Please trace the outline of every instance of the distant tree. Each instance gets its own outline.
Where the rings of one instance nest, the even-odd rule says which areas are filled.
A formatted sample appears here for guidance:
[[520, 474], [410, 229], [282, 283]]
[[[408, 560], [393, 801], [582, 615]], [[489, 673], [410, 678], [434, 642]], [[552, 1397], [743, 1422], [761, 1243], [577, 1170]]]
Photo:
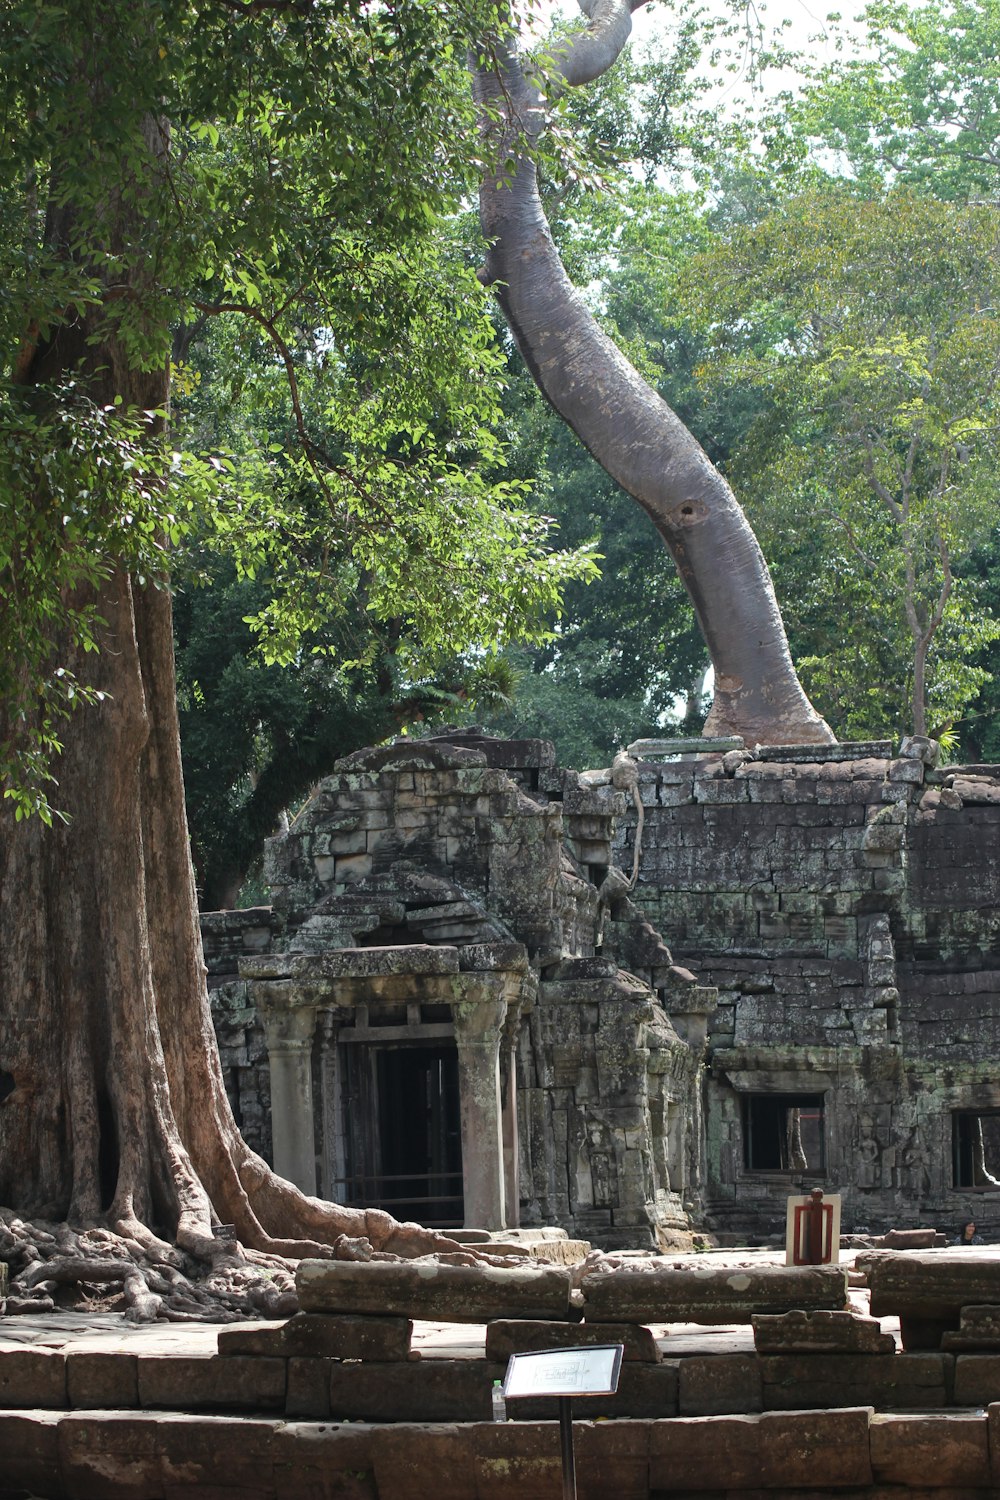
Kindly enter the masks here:
[[487, 126], [488, 161], [480, 191], [481, 223], [490, 248], [485, 272], [531, 373], [548, 400], [613, 478], [647, 511], [678, 564], [715, 667], [715, 700], [707, 723], [711, 731], [741, 733], [750, 741], [828, 741], [831, 732], [807, 702], [792, 665], [777, 604], [761, 551], [728, 486], [681, 421], [603, 331], [568, 278], [547, 223], [532, 149], [544, 134], [550, 102], [568, 89], [603, 77], [617, 60], [631, 32], [631, 8], [624, 0], [601, 0], [587, 8], [587, 27], [557, 37], [530, 63], [507, 34], [489, 36], [479, 50], [475, 86]]
[[975, 694], [985, 675], [970, 654], [998, 635], [998, 626], [958, 567], [996, 526], [995, 479], [1000, 453], [1000, 317], [997, 312], [1000, 221], [992, 208], [943, 203], [902, 189], [868, 199], [847, 185], [829, 182], [795, 198], [751, 228], [736, 230], [690, 264], [687, 299], [713, 337], [714, 351], [701, 374], [718, 401], [756, 387], [767, 402], [735, 455], [733, 470], [763, 537], [772, 544], [803, 671], [817, 700], [843, 733], [885, 732], [906, 725], [919, 734], [950, 724]]
[[779, 156], [790, 147], [802, 153], [817, 145], [828, 158], [830, 149], [840, 153], [854, 175], [880, 184], [903, 183], [919, 191], [956, 201], [996, 198], [1000, 164], [1000, 4], [995, 0], [931, 0], [924, 4], [903, 0], [875, 0], [863, 10], [864, 46], [823, 71], [784, 118], [784, 130], [776, 120], [769, 137]]

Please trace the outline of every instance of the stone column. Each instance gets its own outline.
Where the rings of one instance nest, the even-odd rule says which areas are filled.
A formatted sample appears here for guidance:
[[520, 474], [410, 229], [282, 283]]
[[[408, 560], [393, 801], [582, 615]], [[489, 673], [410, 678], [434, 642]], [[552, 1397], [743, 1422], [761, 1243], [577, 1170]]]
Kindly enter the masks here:
[[316, 1018], [316, 1009], [310, 1005], [282, 1009], [268, 1008], [261, 1011], [269, 1059], [274, 1170], [309, 1195], [316, 1194], [316, 1160], [312, 1076], [312, 1049]]
[[463, 998], [452, 1005], [458, 1059], [465, 1226], [498, 1230], [506, 1227], [503, 1115], [501, 1105], [499, 1058], [501, 1038], [507, 1007], [506, 1000], [492, 985], [463, 985]]
[[523, 1005], [533, 1000], [534, 994], [528, 976], [518, 974], [516, 981], [506, 986], [507, 1010], [501, 1043], [502, 1115], [502, 1130], [506, 1219], [506, 1227], [515, 1229], [519, 1225], [520, 1191], [520, 1160], [517, 1087], [517, 1045]]
[[343, 1202], [344, 1146], [342, 1123], [340, 1062], [338, 1037], [344, 1013], [325, 1010], [319, 1016], [321, 1099], [322, 1124], [320, 1158], [320, 1191], [328, 1201]]

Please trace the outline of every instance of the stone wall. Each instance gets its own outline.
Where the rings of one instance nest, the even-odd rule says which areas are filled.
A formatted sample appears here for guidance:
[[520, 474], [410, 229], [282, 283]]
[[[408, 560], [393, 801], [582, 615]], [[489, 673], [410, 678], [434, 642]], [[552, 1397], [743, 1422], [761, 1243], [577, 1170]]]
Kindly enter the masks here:
[[[215, 994], [227, 1078], [236, 1081], [241, 1118], [255, 1121], [262, 1102], [242, 1097], [262, 1041], [249, 1012], [260, 1015], [273, 1057], [299, 1048], [298, 1081], [271, 1111], [277, 1121], [296, 1109], [294, 1091], [310, 1087], [301, 1049], [310, 1049], [320, 1187], [330, 1193], [356, 1176], [359, 1154], [375, 1162], [379, 1152], [349, 1113], [347, 1044], [415, 1046], [452, 1039], [458, 1046], [467, 1217], [473, 1200], [507, 1224], [553, 1223], [604, 1246], [666, 1243], [697, 1208], [704, 1167], [697, 1083], [713, 996], [678, 966], [618, 879], [608, 882], [612, 839], [626, 799], [606, 775], [594, 781], [554, 767], [551, 746], [541, 742], [501, 742], [470, 736], [463, 740], [406, 742], [348, 757], [321, 786], [289, 832], [267, 844], [266, 877], [274, 895], [274, 925], [221, 913], [207, 922], [216, 970], [239, 967], [243, 979], [220, 985]], [[491, 1061], [480, 1051], [491, 1036], [500, 1072], [504, 1206], [478, 1191], [492, 1169]], [[275, 1164], [310, 1188], [311, 1162], [283, 1157], [276, 1138]], [[298, 1030], [292, 1038], [285, 1023], [294, 1014]], [[257, 955], [239, 950], [259, 941]]]
[[[1000, 770], [981, 766], [935, 771], [926, 742], [893, 757], [887, 743], [732, 753], [639, 763], [635, 794], [622, 768], [578, 774], [555, 767], [550, 745], [467, 736], [367, 751], [340, 764], [286, 837], [270, 842], [267, 858], [276, 911], [217, 914], [204, 919], [214, 980], [274, 949], [316, 964], [334, 952], [384, 948], [406, 967], [405, 950], [453, 948], [455, 970], [474, 971], [486, 951], [507, 953], [510, 970], [500, 1072], [513, 1078], [518, 1127], [515, 1163], [507, 1162], [508, 1220], [554, 1223], [600, 1244], [647, 1243], [691, 1222], [736, 1235], [780, 1234], [786, 1195], [818, 1184], [843, 1193], [845, 1231], [929, 1223], [951, 1231], [971, 1216], [992, 1236], [1000, 1231]], [[214, 995], [226, 1078], [249, 1140], [268, 1153], [269, 1102], [264, 1033], [246, 980], [220, 984]], [[317, 1045], [312, 1060], [318, 1155], [337, 1154], [336, 1102]], [[336, 998], [325, 1001], [329, 1044], [363, 1032], [336, 1030], [371, 981], [348, 959]], [[375, 1021], [436, 1021], [452, 1036], [447, 980], [422, 1019], [401, 1001]], [[631, 871], [638, 819], [633, 795], [643, 804], [639, 883], [631, 893], [618, 870]]]
[[[979, 767], [940, 773], [926, 766], [918, 743], [912, 754], [891, 758], [885, 745], [737, 753], [641, 766], [640, 784], [645, 813], [637, 900], [682, 962], [720, 992], [710, 1027], [705, 1103], [708, 1173], [704, 1207], [716, 1227], [763, 1232], [779, 1230], [782, 1195], [818, 1183], [845, 1194], [845, 1228], [927, 1223], [949, 1228], [969, 1217], [1000, 1233], [1000, 1198], [955, 1167], [961, 1130], [976, 1130], [972, 1115], [1000, 1108], [1000, 843], [1000, 771]], [[755, 1163], [750, 1135], [796, 1099], [822, 1102], [825, 1160], [801, 1167]], [[629, 815], [619, 830], [619, 858], [626, 864], [632, 857], [635, 817]], [[1000, 1153], [985, 1166], [1000, 1176]], [[990, 1116], [982, 1115], [989, 1150]]]

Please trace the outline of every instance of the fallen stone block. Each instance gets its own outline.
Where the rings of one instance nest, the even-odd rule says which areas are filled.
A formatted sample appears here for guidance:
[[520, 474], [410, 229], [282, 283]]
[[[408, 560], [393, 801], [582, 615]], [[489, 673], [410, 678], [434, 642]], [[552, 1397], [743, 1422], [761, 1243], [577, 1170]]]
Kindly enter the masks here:
[[831, 1407], [870, 1406], [884, 1410], [907, 1410], [946, 1407], [949, 1403], [954, 1370], [954, 1356], [931, 1352], [925, 1353], [878, 1355], [815, 1354], [759, 1356], [764, 1408], [771, 1411]]
[[859, 1315], [849, 1311], [794, 1311], [776, 1315], [762, 1314], [752, 1316], [755, 1346], [759, 1354], [800, 1353], [830, 1353], [893, 1354], [896, 1347], [892, 1334], [883, 1333], [877, 1319]]
[[317, 1313], [299, 1313], [281, 1325], [258, 1325], [248, 1328], [233, 1327], [222, 1330], [218, 1336], [219, 1356], [314, 1356], [355, 1360], [404, 1360], [409, 1357], [412, 1321], [403, 1317], [382, 1317], [375, 1315], [332, 1315]]
[[762, 1386], [759, 1362], [753, 1354], [689, 1356], [679, 1360], [679, 1411], [682, 1416], [710, 1416], [760, 1412], [762, 1408]]
[[648, 1430], [649, 1456], [649, 1486], [651, 1491], [694, 1491], [713, 1490], [720, 1493], [753, 1489], [762, 1483], [759, 1444], [759, 1417], [746, 1415], [714, 1418], [683, 1418], [651, 1424]]
[[582, 1282], [586, 1320], [651, 1323], [692, 1322], [707, 1324], [750, 1322], [754, 1313], [783, 1312], [795, 1309], [844, 1309], [847, 1304], [846, 1270], [838, 1266], [806, 1267], [765, 1266], [748, 1269], [698, 1268], [629, 1269], [588, 1275]]
[[959, 1486], [985, 1487], [991, 1484], [987, 1418], [961, 1413], [913, 1417], [873, 1414], [869, 1433], [872, 1469], [875, 1481], [903, 1485], [913, 1489]]
[[1000, 1304], [1000, 1260], [975, 1257], [975, 1253], [965, 1249], [952, 1254], [922, 1255], [918, 1252], [902, 1254], [880, 1254], [858, 1257], [858, 1263], [866, 1272], [871, 1290], [871, 1314], [876, 1317], [899, 1315], [902, 1346], [907, 1351], [940, 1348], [944, 1333], [959, 1331], [961, 1308], [967, 1305]]
[[459, 1266], [429, 1261], [421, 1263], [325, 1261], [301, 1261], [295, 1278], [301, 1310], [307, 1312], [378, 1314], [460, 1322], [487, 1322], [497, 1318], [534, 1318], [567, 1319], [572, 1281], [568, 1269], [530, 1265], [513, 1267]]
[[844, 1410], [768, 1412], [759, 1417], [759, 1450], [762, 1488], [774, 1489], [804, 1487], [823, 1492], [831, 1489], [867, 1486], [873, 1482], [868, 1431], [873, 1410], [868, 1406]]
[[659, 1362], [659, 1353], [652, 1332], [642, 1325], [617, 1323], [575, 1323], [504, 1319], [489, 1322], [486, 1332], [486, 1358], [491, 1361], [506, 1362], [512, 1354], [562, 1348], [585, 1347], [623, 1343], [625, 1360], [652, 1363]]
[[71, 1408], [114, 1409], [130, 1410], [139, 1408], [137, 1356], [122, 1352], [76, 1351], [70, 1349], [66, 1356], [67, 1403]]
[[35, 1349], [7, 1349], [0, 1360], [0, 1408], [64, 1408], [67, 1404], [67, 1392], [65, 1358], [61, 1351]]
[[253, 1411], [283, 1410], [286, 1390], [286, 1361], [282, 1359], [232, 1356], [183, 1357], [141, 1354], [138, 1358], [139, 1403], [143, 1408], [156, 1407], [182, 1412], [210, 1409], [232, 1408]]

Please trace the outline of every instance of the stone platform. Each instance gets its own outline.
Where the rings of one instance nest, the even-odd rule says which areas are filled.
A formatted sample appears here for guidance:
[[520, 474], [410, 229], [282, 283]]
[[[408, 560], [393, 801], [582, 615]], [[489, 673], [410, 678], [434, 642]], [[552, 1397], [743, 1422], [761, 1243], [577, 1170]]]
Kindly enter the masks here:
[[[512, 1348], [565, 1347], [613, 1329], [611, 1322], [586, 1322], [574, 1322], [543, 1302], [532, 1315], [460, 1322], [343, 1311], [356, 1292], [350, 1277], [332, 1273], [321, 1292], [331, 1311], [304, 1311], [286, 1322], [134, 1326], [119, 1315], [54, 1314], [0, 1319], [0, 1500], [166, 1500], [393, 1499], [433, 1495], [435, 1500], [556, 1500], [562, 1490], [555, 1400], [511, 1401], [508, 1424], [490, 1423], [490, 1394]], [[845, 1307], [783, 1310], [773, 1304], [778, 1267], [699, 1266], [705, 1308], [718, 1309], [717, 1289], [736, 1277], [745, 1300], [734, 1323], [644, 1322], [657, 1300], [618, 1304], [626, 1355], [616, 1396], [575, 1401], [580, 1496], [640, 1500], [669, 1495], [755, 1500], [771, 1494], [804, 1500], [835, 1494], [953, 1500], [1000, 1494], [1000, 1349], [899, 1351], [898, 1318], [870, 1318], [868, 1292], [852, 1288]], [[668, 1266], [645, 1275], [651, 1293], [674, 1287], [691, 1298], [690, 1270]], [[630, 1288], [631, 1272], [602, 1278]], [[481, 1272], [494, 1295], [504, 1278]], [[764, 1293], [769, 1307], [751, 1312], [748, 1304]], [[800, 1287], [798, 1273], [788, 1272], [787, 1287]]]

